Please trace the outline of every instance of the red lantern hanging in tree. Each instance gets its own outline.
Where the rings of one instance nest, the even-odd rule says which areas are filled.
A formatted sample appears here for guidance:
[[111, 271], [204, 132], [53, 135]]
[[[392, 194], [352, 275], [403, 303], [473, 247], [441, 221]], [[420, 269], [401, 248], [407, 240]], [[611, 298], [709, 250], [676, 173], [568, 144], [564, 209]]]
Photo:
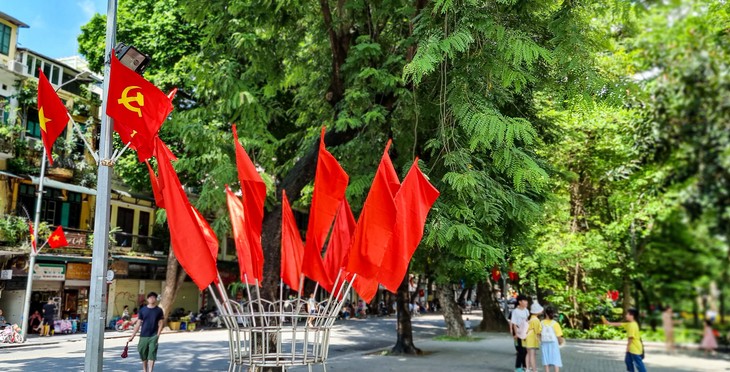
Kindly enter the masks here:
[[496, 282], [501, 278], [501, 274], [497, 267], [496, 266], [492, 268], [491, 276], [494, 282]]
[[519, 280], [519, 276], [516, 272], [510, 271], [509, 270], [508, 276], [511, 282], [516, 282]]

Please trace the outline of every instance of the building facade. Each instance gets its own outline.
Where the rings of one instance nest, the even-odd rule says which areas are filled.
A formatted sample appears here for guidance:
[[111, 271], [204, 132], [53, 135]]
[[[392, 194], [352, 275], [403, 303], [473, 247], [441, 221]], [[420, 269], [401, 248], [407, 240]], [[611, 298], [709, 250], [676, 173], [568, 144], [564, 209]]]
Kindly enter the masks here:
[[[96, 186], [96, 165], [81, 136], [85, 137], [94, 151], [98, 146], [97, 134], [100, 121], [100, 79], [89, 72], [83, 60], [78, 57], [55, 59], [38, 52], [17, 46], [18, 31], [29, 26], [0, 10], [0, 271], [0, 307], [9, 323], [20, 323], [28, 274], [33, 275], [31, 314], [50, 298], [58, 303], [58, 318], [87, 319], [88, 309]], [[150, 291], [163, 292], [169, 244], [160, 232], [155, 231], [155, 212], [157, 208], [151, 195], [134, 194], [120, 181], [115, 178], [112, 193], [109, 267], [115, 272], [115, 278], [109, 282], [108, 311], [110, 317], [119, 315], [124, 305], [134, 308], [143, 303], [143, 294]], [[42, 152], [41, 135], [36, 102], [36, 89], [39, 72], [43, 70], [79, 128], [68, 127], [55, 143], [53, 150], [54, 164], [46, 170], [40, 213], [41, 226], [38, 247], [44, 243], [43, 237], [57, 226], [63, 226], [69, 246], [59, 249], [42, 248], [34, 268], [28, 267], [30, 249], [28, 224], [32, 221], [36, 205]], [[203, 301], [194, 283], [187, 281], [181, 289], [174, 306], [196, 311]]]

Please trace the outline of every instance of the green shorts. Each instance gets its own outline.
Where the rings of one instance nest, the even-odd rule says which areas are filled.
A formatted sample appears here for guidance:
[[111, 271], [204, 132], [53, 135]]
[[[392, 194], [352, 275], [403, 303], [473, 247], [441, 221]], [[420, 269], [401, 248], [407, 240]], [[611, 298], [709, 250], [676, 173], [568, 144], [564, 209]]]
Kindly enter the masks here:
[[152, 360], [154, 361], [156, 360], [158, 345], [158, 335], [148, 337], [140, 337], [140, 339], [137, 347], [142, 361]]

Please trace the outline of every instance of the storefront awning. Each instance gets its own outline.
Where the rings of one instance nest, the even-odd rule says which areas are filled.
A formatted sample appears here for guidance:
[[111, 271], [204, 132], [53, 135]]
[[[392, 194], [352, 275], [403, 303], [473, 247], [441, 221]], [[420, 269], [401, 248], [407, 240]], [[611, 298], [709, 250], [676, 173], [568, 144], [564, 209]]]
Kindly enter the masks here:
[[[82, 186], [65, 183], [51, 179], [46, 177], [44, 180], [44, 186], [80, 193], [91, 195], [96, 195], [96, 190]], [[33, 185], [38, 185], [40, 179], [39, 177], [29, 176]]]
[[4, 176], [14, 178], [23, 178], [19, 176], [8, 172], [2, 171], [0, 171], [0, 176]]
[[77, 262], [90, 263], [92, 259], [91, 257], [76, 256], [66, 255], [57, 255], [39, 254], [37, 257], [38, 260], [50, 261], [63, 262]]

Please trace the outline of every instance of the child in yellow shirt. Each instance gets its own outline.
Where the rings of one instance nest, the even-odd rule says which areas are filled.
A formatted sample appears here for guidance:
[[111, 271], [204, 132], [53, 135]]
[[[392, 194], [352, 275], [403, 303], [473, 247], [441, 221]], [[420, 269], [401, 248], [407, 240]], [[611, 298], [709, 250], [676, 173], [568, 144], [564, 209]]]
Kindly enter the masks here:
[[640, 329], [637, 321], [639, 317], [639, 312], [635, 309], [629, 309], [625, 316], [627, 323], [610, 322], [603, 317], [602, 318], [604, 325], [621, 326], [626, 329], [628, 341], [626, 350], [625, 361], [628, 372], [635, 372], [634, 365], [639, 372], [646, 372], [646, 369], [643, 363], [643, 345], [640, 334]]
[[526, 360], [527, 372], [537, 372], [536, 353], [540, 346], [540, 341], [539, 336], [542, 330], [541, 322], [538, 316], [543, 313], [543, 307], [538, 303], [536, 302], [532, 304], [530, 309], [531, 317], [528, 323], [528, 329], [526, 341], [526, 347], [528, 352]]

